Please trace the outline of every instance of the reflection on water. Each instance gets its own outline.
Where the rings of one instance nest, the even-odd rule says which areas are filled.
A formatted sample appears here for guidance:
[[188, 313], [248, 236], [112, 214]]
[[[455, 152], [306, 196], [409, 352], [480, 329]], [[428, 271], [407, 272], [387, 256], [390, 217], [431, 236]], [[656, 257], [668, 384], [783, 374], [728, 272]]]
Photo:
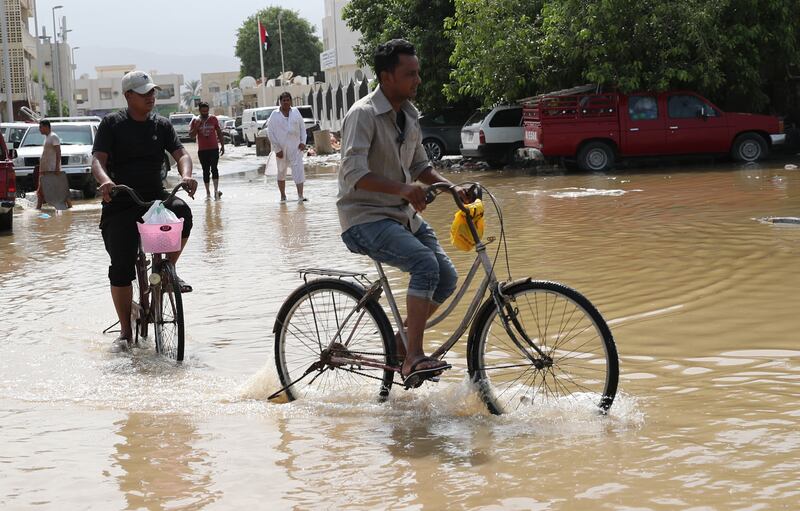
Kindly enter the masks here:
[[[800, 404], [800, 353], [798, 345], [800, 226], [756, 219], [800, 217], [800, 174], [776, 166], [632, 170], [608, 175], [514, 171], [453, 174], [453, 180], [479, 180], [489, 187], [502, 205], [509, 249], [510, 276], [503, 255], [496, 260], [501, 279], [529, 276], [560, 281], [581, 291], [597, 306], [612, 328], [621, 357], [620, 393], [608, 418], [571, 405], [531, 406], [504, 417], [490, 416], [467, 382], [464, 342], [447, 355], [454, 367], [441, 382], [410, 391], [394, 388], [387, 404], [372, 403], [373, 389], [355, 389], [327, 400], [271, 404], [264, 400], [278, 385], [272, 361], [274, 317], [283, 300], [300, 282], [298, 268], [323, 267], [375, 273], [369, 261], [349, 253], [338, 238], [335, 174], [320, 172], [308, 176], [309, 202], [279, 204], [274, 178], [257, 172], [226, 176], [223, 201], [191, 201], [196, 226], [177, 270], [196, 290], [186, 296], [187, 362], [176, 368], [153, 355], [151, 343], [120, 357], [106, 352], [111, 337], [99, 334], [114, 319], [105, 276], [108, 263], [97, 226], [100, 208], [86, 201], [65, 214], [41, 219], [35, 211], [17, 211], [13, 235], [0, 237], [0, 436], [0, 507], [13, 509], [39, 506], [106, 509], [237, 508], [313, 509], [456, 508], [483, 509], [759, 509], [794, 508], [800, 489]], [[440, 198], [424, 214], [444, 240], [455, 206]], [[457, 326], [457, 318], [448, 318], [427, 337], [438, 342]], [[487, 235], [499, 235], [499, 217], [487, 206]], [[473, 255], [449, 251], [463, 276]], [[405, 278], [391, 271], [393, 287], [401, 295]]]
[[134, 413], [115, 423], [117, 434], [123, 439], [114, 445], [116, 451], [112, 456], [112, 468], [122, 472], [116, 476], [120, 490], [125, 496], [128, 509], [141, 509], [156, 510], [171, 509], [179, 505], [181, 509], [200, 509], [222, 497], [221, 492], [209, 490], [212, 483], [208, 468], [211, 461], [209, 453], [194, 447], [199, 436], [188, 418], [177, 415], [155, 415]]

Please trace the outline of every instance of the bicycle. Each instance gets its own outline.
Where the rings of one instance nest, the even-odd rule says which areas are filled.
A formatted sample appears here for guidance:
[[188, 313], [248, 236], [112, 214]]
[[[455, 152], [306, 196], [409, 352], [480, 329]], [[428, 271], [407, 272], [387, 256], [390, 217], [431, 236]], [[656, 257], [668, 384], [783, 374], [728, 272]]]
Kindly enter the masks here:
[[[440, 360], [470, 327], [467, 342], [467, 368], [470, 379], [490, 412], [498, 415], [541, 400], [569, 399], [581, 403], [590, 403], [603, 413], [608, 412], [616, 395], [619, 373], [618, 355], [611, 331], [598, 310], [579, 292], [560, 283], [524, 278], [500, 282], [493, 269], [500, 252], [500, 242], [493, 263], [485, 249], [494, 239], [481, 240], [473, 222], [455, 188], [439, 182], [426, 189], [426, 202], [431, 203], [440, 192], [449, 192], [460, 210], [464, 211], [470, 231], [475, 241], [475, 261], [451, 303], [426, 325], [426, 330], [438, 324], [452, 312], [464, 296], [479, 268], [486, 272], [456, 330], [431, 356]], [[341, 391], [376, 379], [378, 401], [386, 401], [402, 364], [396, 355], [395, 331], [378, 299], [384, 294], [402, 341], [407, 345], [403, 320], [381, 263], [375, 261], [378, 277], [373, 283], [364, 273], [312, 268], [299, 270], [304, 283], [289, 295], [280, 309], [274, 325], [276, 367], [282, 387], [267, 399], [273, 399], [284, 393], [290, 401], [302, 397]], [[491, 198], [500, 221], [500, 241], [506, 246], [501, 208], [490, 192], [476, 183], [464, 183], [473, 197], [480, 197], [484, 189]]]
[[[136, 277], [133, 282], [133, 297], [131, 313], [131, 323], [134, 336], [133, 343], [138, 344], [140, 338], [148, 338], [149, 324], [153, 325], [156, 352], [178, 362], [184, 359], [184, 346], [185, 330], [181, 290], [174, 266], [167, 258], [167, 253], [151, 253], [152, 260], [148, 260], [140, 238], [136, 263]], [[112, 187], [112, 196], [125, 191], [137, 205], [148, 208], [156, 201], [144, 202], [134, 190], [123, 184]], [[182, 184], [178, 184], [163, 202], [170, 203], [179, 189], [186, 187]], [[103, 332], [109, 332], [110, 327]]]

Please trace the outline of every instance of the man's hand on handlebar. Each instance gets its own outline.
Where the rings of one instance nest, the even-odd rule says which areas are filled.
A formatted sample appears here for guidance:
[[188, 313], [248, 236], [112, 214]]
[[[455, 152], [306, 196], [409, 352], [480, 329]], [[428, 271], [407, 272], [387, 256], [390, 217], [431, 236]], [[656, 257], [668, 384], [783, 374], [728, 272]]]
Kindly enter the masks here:
[[194, 199], [194, 195], [197, 189], [198, 185], [197, 181], [191, 177], [183, 177], [181, 183], [186, 191], [187, 191], [190, 198]]
[[103, 183], [98, 186], [98, 190], [102, 195], [102, 202], [110, 203], [112, 199], [112, 187], [116, 186], [114, 182], [109, 180]]
[[427, 205], [426, 200], [426, 195], [425, 191], [422, 187], [414, 185], [403, 185], [403, 187], [400, 195], [411, 204], [415, 211], [420, 212], [424, 211]]

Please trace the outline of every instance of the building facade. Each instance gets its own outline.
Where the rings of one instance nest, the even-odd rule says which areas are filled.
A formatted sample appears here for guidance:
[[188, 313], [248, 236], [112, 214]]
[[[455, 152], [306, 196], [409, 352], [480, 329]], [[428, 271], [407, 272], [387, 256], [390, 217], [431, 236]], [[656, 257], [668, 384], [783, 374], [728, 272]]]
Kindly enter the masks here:
[[320, 57], [322, 71], [325, 73], [325, 82], [348, 84], [351, 80], [359, 81], [365, 78], [370, 79], [373, 75], [372, 71], [367, 67], [358, 66], [354, 48], [359, 43], [361, 36], [360, 32], [351, 30], [342, 19], [342, 10], [349, 0], [324, 0], [324, 9], [325, 15], [322, 21], [323, 43], [323, 52]]
[[[29, 19], [33, 17], [34, 0], [0, 0], [4, 2], [8, 31], [8, 37], [12, 100], [14, 116], [19, 118], [18, 111], [21, 106], [29, 106], [37, 110], [41, 109], [39, 102], [39, 85], [31, 79], [34, 71], [38, 52], [37, 39], [30, 33]], [[7, 97], [4, 71], [0, 76], [0, 109], [4, 114], [6, 110], [5, 104]]]
[[[125, 108], [127, 104], [121, 89], [121, 82], [123, 75], [138, 68], [134, 65], [129, 65], [112, 65], [95, 67], [97, 78], [90, 78], [85, 75], [76, 80], [74, 95], [77, 108], [77, 115], [92, 115], [103, 116], [111, 112]], [[156, 97], [156, 111], [160, 114], [166, 116], [173, 112], [180, 110], [181, 95], [180, 90], [183, 80], [183, 74], [160, 74], [155, 71], [149, 71], [154, 81], [160, 88]]]

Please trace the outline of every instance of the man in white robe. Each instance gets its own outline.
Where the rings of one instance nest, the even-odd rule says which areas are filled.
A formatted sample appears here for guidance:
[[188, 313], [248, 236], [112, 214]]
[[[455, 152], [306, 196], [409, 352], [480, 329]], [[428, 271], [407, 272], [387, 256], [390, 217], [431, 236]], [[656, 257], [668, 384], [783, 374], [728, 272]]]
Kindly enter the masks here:
[[288, 169], [291, 169], [292, 178], [296, 185], [298, 196], [298, 203], [307, 200], [303, 194], [303, 184], [305, 180], [303, 162], [303, 152], [305, 148], [306, 132], [303, 119], [298, 109], [292, 107], [292, 98], [290, 92], [285, 92], [280, 95], [280, 108], [272, 113], [268, 119], [267, 130], [272, 149], [277, 159], [277, 180], [282, 202], [286, 202], [285, 182]]

